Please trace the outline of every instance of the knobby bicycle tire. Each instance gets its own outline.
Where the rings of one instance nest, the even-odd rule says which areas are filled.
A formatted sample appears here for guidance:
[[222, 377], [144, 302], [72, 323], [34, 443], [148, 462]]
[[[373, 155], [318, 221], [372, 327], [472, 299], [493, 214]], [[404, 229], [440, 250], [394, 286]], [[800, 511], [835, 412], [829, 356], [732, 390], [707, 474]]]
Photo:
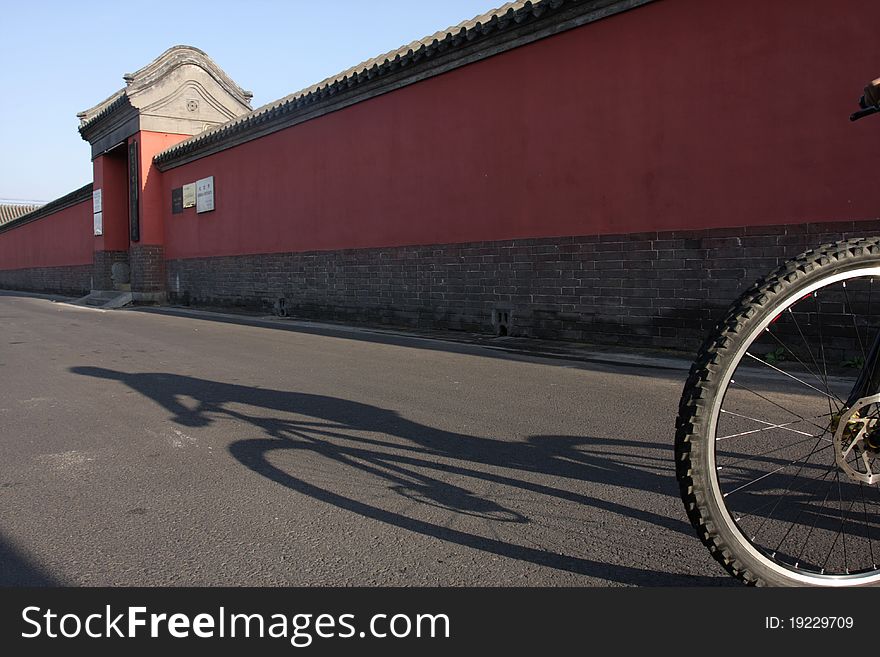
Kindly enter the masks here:
[[[872, 330], [880, 330], [880, 323], [858, 322], [855, 311], [859, 306], [837, 298], [855, 294], [855, 281], [864, 286], [870, 302], [875, 274], [880, 288], [880, 236], [826, 244], [797, 256], [751, 286], [731, 307], [699, 349], [681, 396], [676, 424], [675, 451], [676, 475], [689, 520], [712, 555], [731, 575], [750, 585], [875, 585], [880, 583], [880, 571], [874, 561], [874, 530], [880, 540], [876, 509], [868, 506], [867, 495], [875, 495], [877, 486], [866, 486], [827, 463], [831, 451], [826, 443], [834, 443], [835, 421], [840, 422], [841, 405], [829, 382], [836, 381], [826, 362], [824, 376], [818, 354], [825, 360], [826, 345], [811, 346], [800, 324], [809, 325], [822, 336], [824, 307], [843, 307], [834, 329], [852, 324], [854, 336], [864, 343]], [[790, 421], [765, 420], [754, 412], [731, 412], [722, 407], [735, 393], [743, 400], [775, 410], [765, 399], [782, 408], [771, 396], [803, 404], [815, 398], [822, 408], [818, 419], [788, 409]], [[753, 456], [747, 449], [750, 443], [768, 442], [774, 433], [811, 434], [818, 446], [797, 465], [790, 465], [769, 442], [767, 451]], [[820, 531], [828, 534], [820, 549], [831, 546], [825, 559], [839, 561], [842, 542], [843, 564], [831, 573], [822, 562], [821, 552], [805, 567], [796, 552], [802, 538], [818, 540]], [[789, 319], [792, 346], [758, 352], [757, 341], [773, 339], [782, 344], [773, 322]], [[729, 438], [730, 452], [736, 478], [724, 493], [719, 455], [720, 440]], [[730, 500], [731, 491], [741, 496], [748, 492], [751, 506], [759, 509], [747, 530]], [[766, 546], [750, 536], [754, 526], [764, 532], [768, 522], [781, 524]], [[719, 424], [729, 416], [746, 426], [741, 431], [719, 436]], [[756, 386], [734, 390], [740, 370], [753, 377], [764, 376]], [[796, 385], [791, 379], [805, 385], [784, 397], [773, 386]], [[793, 541], [793, 531], [798, 543], [779, 552], [772, 550], [777, 539]], [[877, 453], [865, 444], [858, 456], [868, 464]], [[813, 480], [803, 485], [804, 469], [815, 471], [816, 493], [812, 499]], [[840, 519], [845, 531], [832, 534], [838, 521], [836, 495], [840, 493]], [[847, 558], [847, 538], [852, 558], [863, 561], [851, 572]], [[792, 506], [785, 516], [788, 527], [772, 515], [782, 516], [781, 503]], [[793, 375], [785, 372], [778, 359], [790, 358]], [[809, 530], [796, 526], [795, 516], [813, 524]], [[855, 522], [864, 504], [864, 528]], [[784, 490], [779, 479], [785, 475], [793, 481]], [[844, 500], [844, 488], [853, 499], [847, 510]], [[793, 311], [799, 301], [808, 306], [804, 312]], [[811, 439], [795, 436], [808, 449]], [[826, 483], [824, 506], [817, 504]], [[835, 333], [835, 346], [847, 343]], [[760, 422], [750, 429], [747, 420]], [[852, 471], [863, 466], [853, 461]], [[852, 379], [857, 371], [846, 371]]]

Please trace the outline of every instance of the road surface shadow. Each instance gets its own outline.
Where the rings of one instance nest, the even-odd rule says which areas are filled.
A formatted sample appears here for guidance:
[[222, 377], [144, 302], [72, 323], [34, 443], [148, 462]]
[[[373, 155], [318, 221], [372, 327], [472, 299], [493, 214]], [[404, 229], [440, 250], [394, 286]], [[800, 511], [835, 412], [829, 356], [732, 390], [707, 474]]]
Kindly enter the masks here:
[[[679, 575], [600, 561], [506, 540], [495, 529], [504, 526], [512, 539], [518, 534], [508, 528], [542, 520], [540, 500], [573, 503], [696, 538], [687, 522], [616, 501], [591, 496], [565, 485], [580, 482], [631, 489], [652, 495], [679, 496], [671, 466], [671, 448], [635, 441], [559, 435], [530, 436], [526, 441], [513, 442], [450, 432], [406, 419], [394, 411], [334, 397], [245, 386], [165, 373], [130, 373], [82, 365], [69, 370], [75, 374], [118, 381], [166, 408], [175, 424], [202, 428], [219, 420], [232, 419], [260, 430], [262, 436], [234, 441], [228, 448], [232, 456], [249, 469], [296, 492], [374, 520], [448, 542], [531, 563], [620, 583], [646, 585], [723, 585], [733, 582], [730, 578]], [[313, 484], [289, 472], [305, 457], [328, 464], [325, 469], [355, 473], [385, 495], [368, 499], [346, 490], [346, 485]], [[445, 510], [452, 515], [481, 520], [491, 537], [434, 520], [424, 507]], [[529, 517], [504, 498], [477, 494], [472, 488], [514, 490], [519, 498], [539, 499], [538, 509]], [[278, 465], [279, 456], [293, 465]]]
[[661, 377], [684, 382], [692, 355], [688, 352], [656, 352], [653, 357], [645, 358], [645, 350], [635, 350], [622, 347], [613, 348], [593, 345], [586, 349], [574, 343], [526, 338], [500, 337], [487, 334], [450, 330], [436, 330], [362, 324], [335, 324], [327, 321], [293, 320], [288, 323], [283, 320], [245, 315], [232, 315], [229, 308], [225, 313], [203, 310], [195, 311], [167, 306], [135, 306], [125, 311], [175, 317], [184, 319], [254, 327], [385, 345], [527, 362], [539, 361], [544, 364], [580, 369], [592, 369], [605, 367], [626, 368], [628, 374], [655, 378]]
[[0, 537], [0, 587], [51, 587], [60, 585], [55, 579], [41, 568], [30, 561]]

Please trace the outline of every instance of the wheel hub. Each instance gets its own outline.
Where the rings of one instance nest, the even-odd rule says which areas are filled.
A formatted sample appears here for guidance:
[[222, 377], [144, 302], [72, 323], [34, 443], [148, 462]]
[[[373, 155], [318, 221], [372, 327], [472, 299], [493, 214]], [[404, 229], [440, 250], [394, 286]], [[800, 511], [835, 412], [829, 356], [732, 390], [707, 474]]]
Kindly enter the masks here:
[[880, 428], [876, 414], [869, 413], [869, 408], [880, 402], [880, 395], [873, 395], [860, 399], [831, 424], [834, 431], [833, 442], [837, 466], [853, 481], [874, 484], [880, 482], [880, 471], [874, 472], [872, 466], [873, 455], [877, 454], [880, 443]]

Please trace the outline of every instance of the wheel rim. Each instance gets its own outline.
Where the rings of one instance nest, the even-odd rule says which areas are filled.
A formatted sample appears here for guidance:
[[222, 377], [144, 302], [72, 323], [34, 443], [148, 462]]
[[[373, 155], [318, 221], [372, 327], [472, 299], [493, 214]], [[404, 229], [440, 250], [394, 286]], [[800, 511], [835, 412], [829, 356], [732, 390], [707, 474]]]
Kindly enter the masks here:
[[[804, 584], [839, 585], [868, 584], [880, 581], [880, 489], [869, 474], [880, 472], [880, 457], [868, 439], [875, 426], [880, 439], [878, 399], [868, 400], [854, 413], [844, 405], [880, 323], [880, 266], [859, 268], [825, 277], [809, 285], [795, 288], [762, 313], [724, 372], [711, 414], [708, 461], [713, 496], [721, 510], [720, 519], [752, 558], [787, 579]], [[864, 431], [857, 435], [858, 420]]]

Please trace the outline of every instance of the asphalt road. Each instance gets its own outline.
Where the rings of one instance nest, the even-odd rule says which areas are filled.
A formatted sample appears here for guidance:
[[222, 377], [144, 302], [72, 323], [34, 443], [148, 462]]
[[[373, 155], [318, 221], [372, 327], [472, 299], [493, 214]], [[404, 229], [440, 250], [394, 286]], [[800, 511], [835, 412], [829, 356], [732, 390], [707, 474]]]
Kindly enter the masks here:
[[683, 381], [683, 372], [506, 354], [485, 347], [332, 328], [275, 328], [141, 310], [103, 312], [32, 297], [1, 294], [0, 299], [0, 585], [461, 585], [465, 586], [722, 585], [732, 583], [697, 540], [684, 515], [674, 479], [671, 450], [675, 408]]

